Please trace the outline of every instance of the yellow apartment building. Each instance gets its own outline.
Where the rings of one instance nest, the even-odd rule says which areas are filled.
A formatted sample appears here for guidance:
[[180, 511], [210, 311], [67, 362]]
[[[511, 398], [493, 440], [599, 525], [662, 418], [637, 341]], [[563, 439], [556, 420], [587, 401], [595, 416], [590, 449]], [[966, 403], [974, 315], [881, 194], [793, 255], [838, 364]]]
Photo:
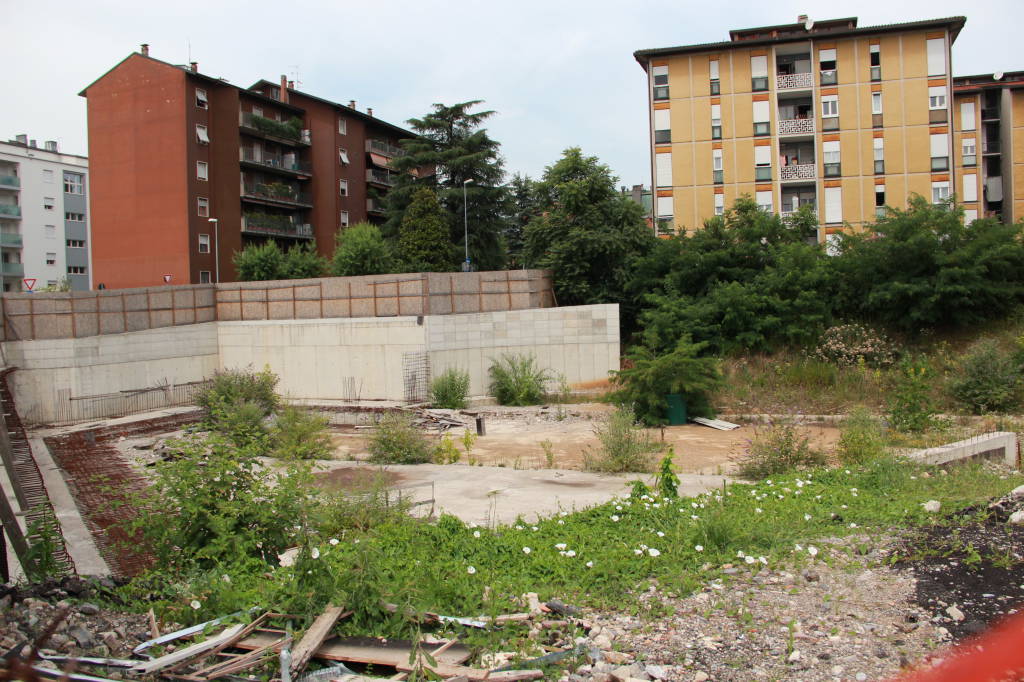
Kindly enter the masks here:
[[[844, 228], [874, 221], [885, 205], [903, 206], [911, 192], [940, 201], [956, 191], [953, 162], [955, 148], [961, 164], [962, 132], [952, 126], [954, 84], [951, 67], [951, 46], [965, 23], [964, 16], [860, 28], [855, 17], [813, 22], [803, 15], [793, 24], [730, 31], [730, 41], [636, 51], [635, 57], [648, 74], [651, 164], [655, 214], [661, 228], [674, 231], [698, 229], [711, 216], [722, 214], [740, 195], [748, 194], [766, 209], [786, 216], [805, 203], [815, 208], [821, 222], [819, 240]], [[1000, 134], [1024, 133], [1010, 124], [1024, 125], [1022, 105], [1010, 95], [1000, 94], [1005, 121]], [[976, 106], [977, 126], [983, 126], [981, 104]], [[1002, 167], [1003, 188], [1010, 173]], [[1024, 145], [1014, 158], [1024, 159]]]

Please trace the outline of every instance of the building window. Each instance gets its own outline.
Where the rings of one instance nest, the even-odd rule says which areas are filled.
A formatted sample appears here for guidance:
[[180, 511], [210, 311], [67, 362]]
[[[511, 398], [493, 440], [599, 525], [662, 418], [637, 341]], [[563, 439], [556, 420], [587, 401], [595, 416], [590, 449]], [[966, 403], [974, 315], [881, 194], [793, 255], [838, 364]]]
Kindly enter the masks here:
[[339, 179], [339, 196], [348, 196], [348, 181], [344, 179]]
[[207, 94], [204, 89], [196, 88], [195, 91], [195, 97], [196, 99], [195, 104], [197, 108], [204, 109], [208, 109], [208, 105]]
[[824, 177], [839, 177], [841, 173], [840, 141], [825, 141], [823, 144], [823, 153]]
[[211, 243], [209, 234], [198, 234], [198, 253], [210, 253], [210, 245]]
[[197, 161], [196, 172], [197, 178], [198, 180], [207, 181], [208, 179], [208, 163], [203, 161]]
[[946, 75], [946, 51], [945, 38], [927, 39], [927, 68], [929, 77]]
[[84, 194], [84, 175], [77, 173], [69, 173], [65, 172], [63, 177], [64, 183], [64, 193], [80, 195]]
[[835, 85], [837, 82], [836, 57], [836, 49], [821, 49], [819, 52], [820, 76], [820, 84], [824, 86], [827, 85]]
[[875, 214], [876, 220], [885, 217], [885, 185], [875, 185]]
[[969, 225], [977, 219], [978, 213], [977, 209], [964, 209], [964, 224]]
[[949, 169], [948, 135], [944, 133], [930, 135], [931, 161], [931, 171], [944, 171]]
[[201, 270], [199, 273], [199, 284], [207, 284], [211, 283], [211, 272], [209, 271]]
[[272, 99], [280, 101], [281, 97], [281, 91], [279, 87], [275, 86], [270, 86], [268, 89], [268, 96]]
[[720, 82], [719, 61], [716, 59], [709, 61], [710, 93], [712, 95], [716, 95], [720, 94]]
[[660, 196], [657, 199], [657, 217], [660, 219], [673, 217], [673, 196], [664, 197]]
[[881, 81], [880, 50], [880, 45], [869, 45], [870, 69], [870, 80], [875, 81]]
[[753, 123], [755, 136], [765, 136], [770, 134], [770, 114], [768, 101], [755, 101], [753, 104]]
[[81, 213], [75, 212], [65, 212], [65, 220], [75, 222], [85, 222], [85, 215]]
[[772, 147], [768, 145], [758, 146], [754, 147], [755, 165], [755, 181], [770, 181], [772, 177], [771, 170]]
[[975, 138], [963, 138], [962, 143], [962, 164], [965, 166], [975, 166], [977, 162], [976, 149], [976, 142]]
[[716, 184], [724, 184], [723, 153], [721, 149], [712, 149], [713, 171], [713, 182]]
[[652, 79], [653, 97], [654, 100], [665, 100], [669, 99], [668, 68], [666, 65], [652, 67], [651, 75]]
[[963, 186], [962, 195], [962, 200], [965, 202], [974, 202], [978, 200], [977, 183], [977, 175], [973, 173], [969, 174], [964, 174], [962, 177]]
[[86, 274], [86, 266], [68, 266], [67, 270], [68, 274], [75, 274], [82, 275]]
[[824, 118], [831, 118], [838, 117], [838, 95], [828, 95], [821, 98], [822, 116]]
[[46, 239], [56, 239], [56, 227], [53, 225], [44, 225], [44, 235]]
[[53, 184], [54, 180], [54, 170], [45, 169], [42, 171], [43, 177], [43, 182], [49, 184]]
[[209, 144], [210, 140], [208, 134], [208, 130], [206, 125], [196, 124], [196, 132], [197, 142], [201, 144]]
[[712, 139], [721, 139], [722, 135], [721, 105], [717, 104], [713, 104], [711, 107], [711, 129], [712, 127], [711, 135]]
[[724, 215], [725, 206], [724, 203], [724, 194], [714, 194], [714, 215]]
[[667, 143], [671, 143], [670, 116], [670, 110], [666, 109], [659, 109], [654, 111], [654, 140], [656, 144]]
[[949, 197], [949, 182], [932, 182], [932, 202], [935, 204], [940, 204], [946, 201]]
[[343, 135], [347, 133], [347, 120], [342, 117], [338, 117], [338, 133]]
[[871, 94], [872, 114], [882, 114], [882, 96], [881, 92], [874, 92]]
[[842, 187], [824, 187], [825, 207], [825, 222], [831, 224], [838, 224], [843, 222], [842, 191]]
[[773, 209], [772, 191], [757, 191], [755, 194], [755, 201], [760, 209], [768, 213], [772, 213]]
[[345, 227], [349, 226], [350, 222], [349, 213], [348, 211], [340, 211], [340, 226]]
[[976, 130], [975, 115], [975, 101], [966, 101], [961, 103], [960, 107], [961, 115], [961, 129], [965, 131]]
[[45, 255], [45, 265], [52, 266], [56, 265], [56, 253], [52, 252], [47, 252]]
[[47, 287], [56, 287], [57, 285], [57, 280], [48, 280], [47, 283]]
[[672, 153], [658, 153], [655, 155], [656, 167], [656, 185], [659, 187], [673, 187], [672, 164]]
[[340, 164], [344, 165], [348, 165], [350, 163], [348, 154], [346, 149], [339, 147], [339, 160]]
[[55, 206], [55, 199], [51, 197], [44, 197], [43, 206], [45, 210], [54, 210]]
[[66, 246], [69, 248], [85, 248], [86, 244], [85, 240], [75, 239], [66, 239]]
[[209, 217], [209, 199], [204, 197], [197, 197], [197, 215], [200, 217]]
[[767, 56], [751, 56], [751, 74], [752, 82], [751, 89], [754, 91], [764, 91], [768, 90], [768, 81]]
[[945, 109], [946, 105], [947, 91], [945, 86], [936, 86], [932, 87], [929, 87], [929, 110]]
[[873, 149], [874, 171], [875, 174], [884, 174], [884, 139], [879, 137], [880, 138], [873, 138]]

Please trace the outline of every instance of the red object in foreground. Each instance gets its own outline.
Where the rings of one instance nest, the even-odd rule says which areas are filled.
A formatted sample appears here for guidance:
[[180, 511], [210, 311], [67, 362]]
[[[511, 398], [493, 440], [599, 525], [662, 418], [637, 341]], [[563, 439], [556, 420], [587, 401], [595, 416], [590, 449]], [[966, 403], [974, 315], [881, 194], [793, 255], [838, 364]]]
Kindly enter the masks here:
[[931, 668], [912, 671], [891, 680], [890, 682], [998, 682], [1024, 679], [1021, 675], [1024, 670], [1024, 613], [1019, 613], [1004, 620], [984, 634], [967, 640], [947, 653], [943, 662]]

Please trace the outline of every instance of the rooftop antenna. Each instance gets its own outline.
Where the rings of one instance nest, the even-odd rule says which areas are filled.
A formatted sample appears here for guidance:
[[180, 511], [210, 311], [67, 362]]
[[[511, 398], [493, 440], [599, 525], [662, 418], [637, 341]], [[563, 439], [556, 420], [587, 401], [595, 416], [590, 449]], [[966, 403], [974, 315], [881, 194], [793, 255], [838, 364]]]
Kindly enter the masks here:
[[299, 71], [300, 65], [296, 64], [294, 65], [290, 65], [292, 78], [295, 84], [295, 89], [300, 89], [302, 82], [299, 77]]
[[187, 54], [188, 58], [186, 63], [190, 64], [192, 62], [191, 53], [191, 46], [190, 39], [187, 39]]
[[814, 26], [814, 22], [812, 19], [808, 19], [804, 24], [805, 30], [810, 31], [812, 30]]
[[993, 74], [993, 80], [997, 81], [1001, 80], [1004, 76], [1004, 72], [1000, 71], [998, 71]]

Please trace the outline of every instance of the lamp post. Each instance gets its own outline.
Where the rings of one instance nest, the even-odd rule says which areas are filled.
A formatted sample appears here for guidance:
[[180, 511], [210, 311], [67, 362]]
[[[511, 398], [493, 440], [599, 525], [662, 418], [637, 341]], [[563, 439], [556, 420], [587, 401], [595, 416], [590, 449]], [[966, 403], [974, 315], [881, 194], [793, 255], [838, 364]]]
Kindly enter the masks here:
[[219, 283], [219, 222], [217, 218], [209, 218], [209, 222], [214, 224], [215, 236], [214, 244], [215, 266], [215, 283]]
[[464, 207], [464, 217], [465, 239], [465, 261], [463, 265], [463, 271], [468, 272], [470, 271], [470, 260], [468, 246], [468, 216], [467, 189], [468, 184], [473, 183], [473, 179], [467, 179], [463, 181]]

